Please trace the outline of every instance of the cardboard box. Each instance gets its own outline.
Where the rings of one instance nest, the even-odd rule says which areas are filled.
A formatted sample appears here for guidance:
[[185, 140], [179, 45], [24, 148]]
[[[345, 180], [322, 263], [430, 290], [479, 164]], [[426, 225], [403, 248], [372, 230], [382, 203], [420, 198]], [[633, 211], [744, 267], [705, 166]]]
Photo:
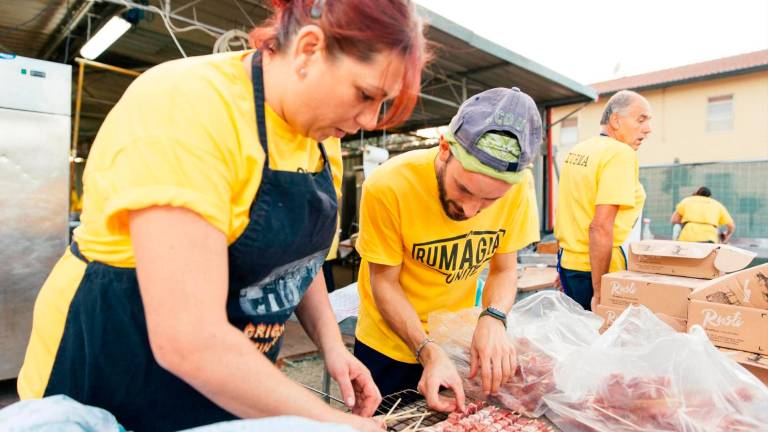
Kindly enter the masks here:
[[[602, 304], [599, 304], [596, 311], [594, 311], [597, 315], [605, 319], [603, 325], [599, 331], [602, 333], [616, 320], [626, 307], [613, 307]], [[678, 332], [687, 332], [687, 320], [670, 316], [662, 313], [655, 313], [656, 316]]]
[[715, 346], [762, 354], [768, 354], [768, 310], [723, 304], [706, 302], [698, 300], [691, 300], [689, 305], [688, 326], [689, 330], [693, 325], [701, 325]]
[[690, 299], [710, 302], [759, 308], [768, 310], [768, 263], [759, 266], [736, 272], [710, 281], [691, 293]]
[[659, 240], [643, 240], [630, 244], [628, 255], [628, 269], [632, 271], [706, 279], [713, 279], [745, 268], [757, 254], [752, 252], [727, 245]]
[[559, 249], [559, 244], [555, 241], [550, 242], [539, 242], [536, 246], [536, 252], [540, 254], [557, 254]]
[[758, 378], [764, 384], [768, 385], [768, 357], [760, 354], [751, 353], [723, 348], [719, 348], [719, 350], [738, 363]]
[[654, 312], [666, 314], [676, 318], [687, 319], [688, 315], [688, 299], [691, 292], [709, 282], [708, 280], [626, 271], [604, 274], [601, 281], [601, 303], [607, 306], [624, 308], [630, 304], [642, 304]]

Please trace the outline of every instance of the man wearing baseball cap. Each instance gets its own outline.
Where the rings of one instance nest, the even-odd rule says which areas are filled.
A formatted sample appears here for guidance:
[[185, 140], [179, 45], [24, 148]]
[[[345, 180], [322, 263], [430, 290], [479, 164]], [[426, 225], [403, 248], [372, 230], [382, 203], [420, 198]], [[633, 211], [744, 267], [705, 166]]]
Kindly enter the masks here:
[[[483, 311], [476, 326], [470, 352], [470, 376], [479, 375], [485, 393], [497, 394], [501, 383], [512, 377], [516, 366], [515, 353], [506, 336], [506, 314], [514, 302], [517, 282], [516, 251], [539, 239], [538, 214], [530, 166], [540, 147], [542, 132], [540, 115], [533, 100], [518, 89], [495, 88], [473, 96], [463, 103], [437, 147], [405, 153], [385, 162], [364, 182], [360, 214], [360, 232], [356, 247], [362, 258], [358, 283], [361, 300], [354, 353], [369, 369], [381, 393], [385, 395], [409, 388], [416, 388], [425, 396], [430, 407], [443, 411], [464, 410], [464, 394], [461, 380], [452, 362], [443, 350], [429, 338], [426, 329], [428, 314], [438, 310], [457, 310], [474, 306], [478, 275], [490, 263], [490, 269], [483, 293]], [[456, 399], [445, 399], [438, 395], [440, 387], [452, 389]]]

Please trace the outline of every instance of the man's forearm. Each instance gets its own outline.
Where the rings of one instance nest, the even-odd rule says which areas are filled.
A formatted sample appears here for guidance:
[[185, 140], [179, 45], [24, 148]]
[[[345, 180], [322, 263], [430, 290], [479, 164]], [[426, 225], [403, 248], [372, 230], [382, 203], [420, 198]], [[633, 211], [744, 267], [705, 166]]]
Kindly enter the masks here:
[[423, 328], [421, 321], [417, 313], [407, 298], [402, 288], [399, 283], [386, 281], [372, 281], [372, 288], [375, 301], [378, 309], [388, 326], [408, 345], [413, 353], [426, 337], [426, 333]]
[[602, 275], [608, 273], [610, 266], [612, 256], [613, 242], [613, 228], [603, 229], [590, 226], [589, 233], [589, 252], [591, 269], [592, 285], [594, 290], [593, 296], [598, 299], [600, 298], [600, 292], [599, 288]]
[[490, 270], [483, 291], [482, 304], [484, 308], [491, 306], [501, 309], [504, 313], [508, 312], [514, 303], [517, 291], [517, 269], [515, 265], [514, 267], [498, 271]]

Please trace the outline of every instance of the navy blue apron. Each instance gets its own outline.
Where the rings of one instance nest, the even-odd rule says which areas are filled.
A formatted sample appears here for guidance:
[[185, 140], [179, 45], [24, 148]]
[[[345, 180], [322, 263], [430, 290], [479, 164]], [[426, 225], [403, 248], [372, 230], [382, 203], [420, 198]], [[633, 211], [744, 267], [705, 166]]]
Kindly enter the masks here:
[[[119, 422], [129, 430], [172, 431], [233, 419], [233, 415], [220, 408], [190, 386], [158, 365], [151, 352], [135, 269], [115, 267], [87, 260], [73, 243], [70, 248], [74, 255], [87, 263], [85, 273], [70, 306], [63, 336], [44, 395], [65, 394], [84, 404], [101, 407], [113, 413]], [[324, 162], [322, 171], [315, 173], [270, 170], [266, 128], [263, 80], [260, 56], [256, 52], [252, 62], [252, 76], [259, 140], [265, 154], [261, 183], [250, 209], [250, 221], [242, 235], [228, 248], [229, 284], [227, 311], [230, 322], [245, 333], [273, 362], [276, 358], [283, 338], [284, 324], [294, 310], [321, 267], [335, 232], [337, 205], [330, 167], [324, 147], [318, 143]], [[267, 393], [276, 390], [264, 382], [263, 392]]]

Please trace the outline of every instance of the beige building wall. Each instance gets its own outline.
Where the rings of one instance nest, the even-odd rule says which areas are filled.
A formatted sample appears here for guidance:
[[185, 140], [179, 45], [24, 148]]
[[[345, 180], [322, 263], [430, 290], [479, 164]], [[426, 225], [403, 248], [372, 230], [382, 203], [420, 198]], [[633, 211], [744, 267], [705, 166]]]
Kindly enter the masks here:
[[[676, 161], [683, 163], [762, 159], [768, 159], [768, 71], [678, 85], [640, 93], [650, 101], [653, 113], [652, 132], [638, 152], [640, 165], [672, 164]], [[733, 94], [733, 127], [731, 131], [713, 132], [707, 131], [707, 111], [709, 98]], [[590, 104], [575, 114], [578, 125], [578, 142], [600, 133], [599, 120], [608, 97], [602, 97], [598, 102]], [[569, 149], [561, 146], [561, 123], [552, 128], [552, 135], [558, 168], [561, 164]], [[557, 121], [582, 105], [575, 104], [552, 109], [552, 122]]]

